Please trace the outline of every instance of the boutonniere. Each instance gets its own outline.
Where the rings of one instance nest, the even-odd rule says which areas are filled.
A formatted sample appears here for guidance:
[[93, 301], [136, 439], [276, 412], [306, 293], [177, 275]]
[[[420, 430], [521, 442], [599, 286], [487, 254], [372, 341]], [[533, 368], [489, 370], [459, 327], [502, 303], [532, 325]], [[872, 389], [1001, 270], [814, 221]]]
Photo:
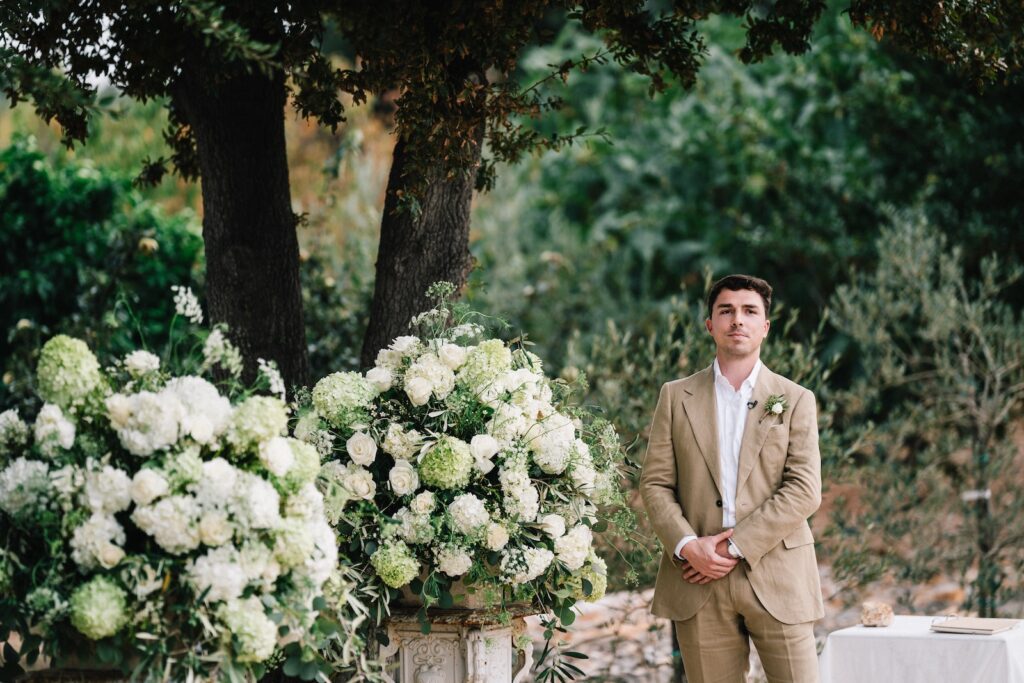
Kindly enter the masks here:
[[761, 418], [761, 422], [770, 415], [777, 416], [781, 416], [789, 407], [784, 395], [771, 395], [765, 402], [765, 411]]

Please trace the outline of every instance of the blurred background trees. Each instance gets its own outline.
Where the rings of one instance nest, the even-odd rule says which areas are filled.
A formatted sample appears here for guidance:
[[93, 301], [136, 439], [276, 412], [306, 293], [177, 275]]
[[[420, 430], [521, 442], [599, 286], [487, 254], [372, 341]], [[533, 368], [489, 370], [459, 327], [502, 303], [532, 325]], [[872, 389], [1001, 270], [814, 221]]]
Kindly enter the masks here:
[[[514, 334], [524, 332], [555, 374], [589, 377], [589, 401], [606, 408], [639, 459], [659, 383], [706, 366], [712, 349], [700, 326], [707, 278], [735, 271], [755, 272], [775, 284], [778, 308], [765, 362], [818, 392], [828, 505], [815, 528], [830, 527], [821, 552], [848, 588], [887, 577], [912, 591], [939, 572], [954, 575], [969, 589], [965, 608], [1018, 614], [1024, 540], [1019, 536], [1020, 433], [1020, 316], [1024, 287], [1013, 275], [1024, 261], [1019, 178], [1024, 176], [1024, 85], [1012, 78], [977, 89], [974, 81], [855, 28], [837, 7], [826, 8], [805, 56], [776, 56], [752, 67], [742, 60], [747, 34], [738, 22], [719, 18], [699, 22], [708, 42], [708, 54], [693, 90], [672, 86], [651, 100], [648, 79], [611, 60], [545, 82], [542, 94], [563, 104], [530, 125], [540, 138], [604, 132], [496, 169], [494, 190], [474, 197], [468, 246], [477, 264], [466, 293], [474, 305], [508, 318]], [[31, 379], [32, 352], [52, 329], [127, 339], [163, 319], [171, 282], [203, 287], [197, 186], [166, 176], [153, 188], [130, 187], [143, 158], [157, 158], [168, 116], [161, 106], [118, 99], [103, 104], [117, 119], [94, 119], [94, 142], [69, 152], [23, 106], [0, 113], [0, 240], [6, 253], [0, 284], [5, 403], [16, 400]], [[359, 366], [374, 284], [377, 241], [395, 140], [387, 133], [393, 112], [388, 95], [349, 109], [337, 136], [295, 116], [285, 119], [293, 211], [299, 220], [299, 266], [311, 376]], [[515, 68], [522, 83], [543, 79], [561, 64], [601, 49], [602, 42], [573, 21], [554, 23], [549, 38], [522, 53]], [[611, 576], [649, 582], [655, 564], [617, 567]]]

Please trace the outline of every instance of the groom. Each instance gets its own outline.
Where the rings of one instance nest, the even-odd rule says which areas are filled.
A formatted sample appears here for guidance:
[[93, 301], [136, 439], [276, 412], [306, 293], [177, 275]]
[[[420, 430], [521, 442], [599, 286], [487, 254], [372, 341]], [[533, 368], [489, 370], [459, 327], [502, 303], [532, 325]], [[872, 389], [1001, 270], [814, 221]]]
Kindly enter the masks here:
[[772, 289], [765, 280], [743, 275], [730, 275], [714, 283], [709, 294], [706, 327], [717, 347], [715, 363], [694, 375], [663, 384], [653, 420], [639, 487], [651, 522], [664, 548], [652, 606], [653, 614], [673, 620], [689, 682], [743, 683], [748, 665], [749, 639], [753, 640], [770, 683], [813, 683], [819, 679], [812, 622], [824, 616], [813, 539], [807, 519], [820, 505], [820, 466], [815, 399], [812, 392], [770, 371], [759, 359], [761, 344], [768, 332]]

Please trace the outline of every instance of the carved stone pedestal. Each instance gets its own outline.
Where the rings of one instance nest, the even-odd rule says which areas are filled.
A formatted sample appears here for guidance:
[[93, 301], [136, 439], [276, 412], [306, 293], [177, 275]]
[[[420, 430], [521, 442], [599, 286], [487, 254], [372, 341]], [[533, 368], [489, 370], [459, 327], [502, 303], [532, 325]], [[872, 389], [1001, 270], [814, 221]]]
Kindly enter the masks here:
[[393, 613], [388, 625], [389, 645], [381, 651], [382, 658], [398, 657], [398, 673], [391, 683], [518, 683], [526, 676], [532, 664], [532, 644], [527, 644], [523, 651], [516, 651], [513, 640], [526, 629], [522, 617], [534, 613], [533, 609], [509, 610], [512, 620], [511, 625], [503, 624], [496, 611], [467, 609], [431, 610], [431, 633], [423, 635], [414, 609], [397, 608]]

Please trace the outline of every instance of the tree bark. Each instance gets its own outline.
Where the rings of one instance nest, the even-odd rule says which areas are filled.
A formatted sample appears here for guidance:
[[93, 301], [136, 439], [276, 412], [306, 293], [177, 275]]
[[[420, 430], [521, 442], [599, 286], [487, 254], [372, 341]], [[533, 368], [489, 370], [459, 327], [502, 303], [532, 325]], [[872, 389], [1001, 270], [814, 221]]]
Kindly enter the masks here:
[[200, 170], [204, 216], [203, 225], [206, 259], [207, 311], [212, 322], [228, 324], [230, 337], [243, 353], [246, 364], [245, 379], [254, 379], [257, 359], [275, 360], [289, 388], [308, 383], [308, 363], [303, 318], [296, 223], [291, 204], [284, 130], [285, 82], [283, 73], [267, 75], [255, 70], [251, 73], [185, 73], [173, 100], [193, 130]]
[[474, 264], [469, 249], [470, 208], [480, 154], [479, 136], [475, 148], [477, 164], [463, 174], [450, 179], [438, 177], [430, 180], [419, 198], [422, 210], [419, 216], [398, 210], [399, 199], [411, 184], [406, 175], [406, 162], [409, 155], [408, 140], [400, 140], [395, 147], [386, 196], [376, 268], [375, 287], [361, 357], [363, 367], [371, 367], [379, 350], [388, 346], [395, 337], [407, 333], [411, 317], [433, 306], [424, 293], [436, 281], [452, 281], [461, 291]]

